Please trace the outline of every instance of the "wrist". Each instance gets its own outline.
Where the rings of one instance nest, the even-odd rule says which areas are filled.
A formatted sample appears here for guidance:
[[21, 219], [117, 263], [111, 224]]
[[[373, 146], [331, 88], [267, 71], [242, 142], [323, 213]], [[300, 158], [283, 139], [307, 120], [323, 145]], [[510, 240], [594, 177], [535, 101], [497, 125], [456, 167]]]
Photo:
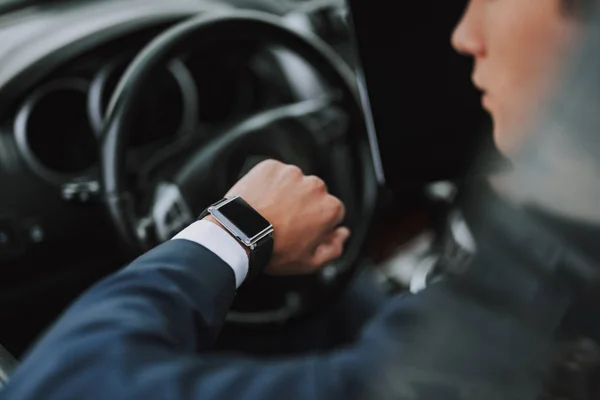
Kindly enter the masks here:
[[[233, 237], [229, 231], [219, 223], [217, 219], [216, 219], [211, 215], [210, 214], [203, 218], [203, 220], [212, 223], [216, 225], [223, 230]], [[245, 246], [236, 239], [237, 244], [242, 247], [248, 256], [250, 255], [250, 249], [246, 246]]]

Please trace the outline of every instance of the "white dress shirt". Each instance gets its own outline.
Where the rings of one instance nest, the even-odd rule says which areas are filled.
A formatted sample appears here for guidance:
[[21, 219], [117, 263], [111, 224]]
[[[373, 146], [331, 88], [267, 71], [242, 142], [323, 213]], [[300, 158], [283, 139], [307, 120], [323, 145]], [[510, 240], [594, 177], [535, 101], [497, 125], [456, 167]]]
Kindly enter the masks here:
[[188, 240], [199, 244], [215, 254], [231, 267], [234, 273], [236, 282], [236, 288], [242, 284], [248, 272], [249, 266], [248, 256], [246, 252], [239, 243], [222, 228], [213, 223], [208, 221], [201, 220], [195, 222], [174, 236], [172, 240]]

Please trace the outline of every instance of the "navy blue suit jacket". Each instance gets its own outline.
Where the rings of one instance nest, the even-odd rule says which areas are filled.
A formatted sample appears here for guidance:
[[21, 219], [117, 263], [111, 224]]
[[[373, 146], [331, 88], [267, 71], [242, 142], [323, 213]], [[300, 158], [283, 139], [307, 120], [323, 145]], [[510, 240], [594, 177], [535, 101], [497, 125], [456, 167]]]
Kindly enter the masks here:
[[[428, 399], [435, 400], [470, 399], [532, 399], [538, 391], [555, 323], [531, 324], [524, 322], [523, 316], [552, 314], [557, 302], [540, 300], [536, 293], [551, 293], [550, 283], [520, 270], [519, 261], [499, 246], [481, 247], [472, 269], [485, 264], [487, 270], [497, 270], [496, 275], [485, 274], [483, 279], [473, 275], [480, 290], [474, 294], [452, 280], [436, 284], [415, 296], [392, 299], [364, 329], [359, 340], [353, 346], [325, 354], [309, 354], [299, 357], [264, 360], [236, 354], [224, 354], [211, 351], [235, 294], [234, 276], [231, 268], [215, 255], [196, 243], [181, 239], [165, 243], [142, 256], [122, 270], [98, 283], [77, 300], [31, 350], [0, 395], [2, 399], [20, 400], [217, 399], [305, 400], [310, 399]], [[505, 292], [493, 292], [499, 279], [507, 279], [507, 271], [520, 276], [518, 281], [527, 281], [529, 286], [508, 288]], [[489, 302], [490, 297], [505, 297], [509, 302]]]

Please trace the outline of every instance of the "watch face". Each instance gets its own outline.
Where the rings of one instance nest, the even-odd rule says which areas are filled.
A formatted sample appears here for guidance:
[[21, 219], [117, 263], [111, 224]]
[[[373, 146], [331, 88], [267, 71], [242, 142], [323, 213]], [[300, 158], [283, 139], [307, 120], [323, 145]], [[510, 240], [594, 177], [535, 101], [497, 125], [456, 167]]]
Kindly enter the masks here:
[[237, 227], [240, 231], [246, 235], [248, 239], [251, 239], [262, 233], [267, 229], [271, 227], [271, 224], [248, 204], [242, 199], [238, 197], [229, 202], [226, 203], [213, 212], [216, 215], [220, 214]]

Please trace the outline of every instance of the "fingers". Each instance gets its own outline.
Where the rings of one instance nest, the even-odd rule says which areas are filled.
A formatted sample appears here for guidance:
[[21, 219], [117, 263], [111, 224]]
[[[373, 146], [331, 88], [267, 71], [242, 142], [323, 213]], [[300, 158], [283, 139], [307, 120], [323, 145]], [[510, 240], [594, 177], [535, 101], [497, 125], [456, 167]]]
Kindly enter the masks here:
[[305, 177], [305, 181], [310, 188], [312, 192], [318, 194], [319, 204], [321, 204], [323, 212], [325, 216], [325, 232], [328, 232], [342, 223], [345, 216], [345, 207], [340, 199], [328, 193], [328, 188], [326, 183], [319, 177], [313, 175]]
[[268, 159], [266, 160], [259, 162], [261, 163], [256, 164], [253, 170], [271, 170], [287, 166], [279, 161], [272, 159]]
[[323, 193], [328, 191], [327, 186], [325, 182], [320, 178], [316, 176], [312, 175], [311, 176], [307, 176], [305, 179], [312, 189], [314, 191], [318, 193]]
[[338, 258], [343, 254], [344, 244], [350, 235], [350, 230], [345, 227], [340, 227], [331, 232], [317, 247], [310, 262], [311, 268], [318, 268], [325, 264]]
[[341, 200], [336, 197], [332, 195], [327, 195], [325, 202], [325, 207], [328, 215], [329, 227], [331, 230], [341, 224], [345, 217], [346, 210], [344, 205]]

